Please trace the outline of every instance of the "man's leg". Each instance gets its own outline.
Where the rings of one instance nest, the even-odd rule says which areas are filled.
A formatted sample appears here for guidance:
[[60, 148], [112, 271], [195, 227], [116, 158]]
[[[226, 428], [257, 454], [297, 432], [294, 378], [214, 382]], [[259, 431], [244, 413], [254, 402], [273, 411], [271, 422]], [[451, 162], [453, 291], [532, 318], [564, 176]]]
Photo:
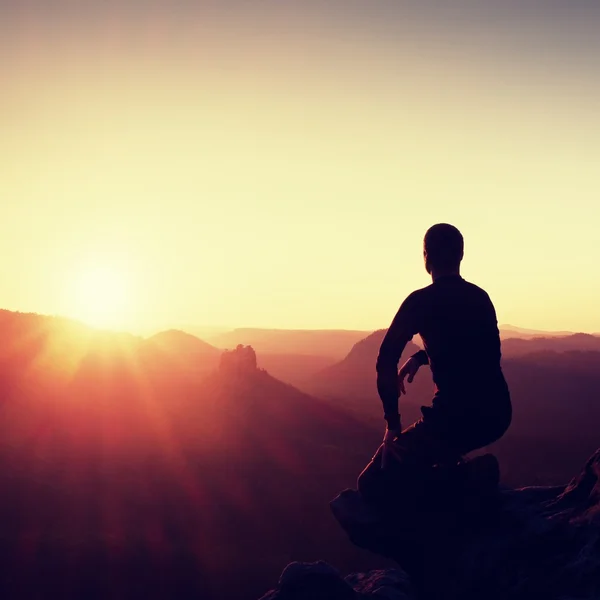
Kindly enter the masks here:
[[381, 501], [402, 484], [403, 477], [410, 477], [410, 471], [431, 467], [436, 464], [448, 462], [456, 462], [461, 456], [436, 435], [436, 431], [425, 419], [421, 419], [403, 431], [387, 450], [385, 470], [382, 466], [383, 443], [379, 448], [367, 466], [360, 475], [357, 482], [358, 490], [365, 499], [373, 501]]
[[394, 491], [398, 492], [403, 483], [404, 478], [407, 474], [407, 470], [403, 462], [393, 453], [389, 456], [384, 469], [383, 462], [384, 445], [382, 443], [369, 463], [358, 477], [357, 484], [357, 489], [367, 501], [380, 504], [386, 501], [392, 495]]
[[445, 440], [448, 445], [455, 448], [459, 455], [464, 455], [493, 443], [504, 434], [510, 425], [512, 417], [512, 410], [510, 398], [506, 385], [498, 390], [490, 389], [484, 391], [480, 396], [471, 394], [467, 397], [449, 397], [436, 394], [431, 406], [422, 407], [423, 418], [438, 439]]
[[378, 500], [384, 492], [385, 484], [385, 474], [382, 469], [382, 463], [383, 443], [378, 449], [368, 464], [358, 477], [357, 484], [357, 489], [366, 500]]
[[424, 468], [439, 464], [453, 463], [460, 459], [460, 454], [447, 441], [441, 433], [427, 419], [423, 418], [404, 430], [391, 447], [392, 455], [401, 463], [418, 468]]

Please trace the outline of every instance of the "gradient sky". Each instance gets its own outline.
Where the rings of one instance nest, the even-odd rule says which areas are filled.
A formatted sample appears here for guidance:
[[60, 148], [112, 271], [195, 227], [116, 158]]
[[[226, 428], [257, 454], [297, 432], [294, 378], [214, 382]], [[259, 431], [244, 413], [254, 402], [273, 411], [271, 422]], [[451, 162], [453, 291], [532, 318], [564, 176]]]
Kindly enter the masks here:
[[[489, 291], [501, 322], [536, 328], [600, 331], [600, 35], [600, 3], [596, 0], [419, 0], [188, 1], [36, 2], [0, 0], [0, 308], [74, 316], [114, 327], [138, 330], [181, 323], [234, 326], [373, 329], [386, 326], [406, 294], [429, 283], [420, 257], [423, 233], [433, 222], [447, 221], [459, 226], [467, 240], [463, 275]], [[94, 286], [109, 288], [105, 298]]]

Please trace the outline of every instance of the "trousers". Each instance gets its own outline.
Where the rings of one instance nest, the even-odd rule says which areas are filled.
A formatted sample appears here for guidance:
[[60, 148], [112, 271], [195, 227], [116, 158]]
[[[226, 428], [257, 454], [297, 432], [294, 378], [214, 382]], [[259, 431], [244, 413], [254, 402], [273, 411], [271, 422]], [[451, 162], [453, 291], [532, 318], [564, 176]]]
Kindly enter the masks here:
[[512, 411], [509, 398], [495, 403], [487, 403], [485, 412], [476, 409], [451, 411], [441, 407], [452, 405], [449, 401], [421, 409], [423, 417], [399, 434], [386, 453], [386, 457], [391, 460], [391, 464], [383, 465], [384, 444], [382, 444], [358, 478], [357, 487], [360, 493], [366, 498], [375, 495], [379, 496], [389, 486], [393, 486], [399, 474], [407, 469], [417, 470], [438, 465], [455, 465], [465, 454], [484, 447], [498, 440], [507, 430], [512, 419]]

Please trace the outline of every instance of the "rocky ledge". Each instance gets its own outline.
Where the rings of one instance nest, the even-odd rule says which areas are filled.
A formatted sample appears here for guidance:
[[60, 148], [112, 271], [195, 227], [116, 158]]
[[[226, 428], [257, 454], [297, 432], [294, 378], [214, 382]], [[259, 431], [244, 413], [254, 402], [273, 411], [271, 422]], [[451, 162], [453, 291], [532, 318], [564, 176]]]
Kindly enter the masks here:
[[[368, 502], [355, 490], [345, 490], [331, 502], [332, 512], [353, 543], [395, 561], [400, 568], [351, 575], [343, 579], [331, 566], [321, 562], [308, 564], [293, 563], [284, 570], [277, 588], [266, 595], [262, 600], [356, 600], [364, 598], [447, 600], [485, 599], [490, 600], [533, 600], [600, 599], [600, 449], [588, 461], [581, 473], [566, 486], [548, 487], [532, 487], [515, 490], [500, 487], [455, 485], [451, 479], [437, 477], [408, 485], [386, 504]], [[478, 462], [494, 466], [489, 455]]]

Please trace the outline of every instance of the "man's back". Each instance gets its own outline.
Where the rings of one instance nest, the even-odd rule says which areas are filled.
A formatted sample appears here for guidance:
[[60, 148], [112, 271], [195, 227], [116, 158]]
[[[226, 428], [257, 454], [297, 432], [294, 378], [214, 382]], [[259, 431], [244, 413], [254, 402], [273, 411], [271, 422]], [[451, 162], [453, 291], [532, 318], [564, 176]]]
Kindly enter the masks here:
[[[501, 355], [499, 334], [494, 307], [487, 293], [477, 286], [466, 281], [458, 275], [437, 278], [435, 282], [414, 294], [416, 327], [423, 340], [433, 377], [439, 392], [466, 395], [472, 392], [481, 393], [481, 385], [488, 387], [496, 382], [501, 375], [500, 361]], [[467, 371], [464, 366], [467, 362], [469, 366]]]
[[409, 295], [403, 303], [390, 326], [381, 346], [377, 362], [379, 394], [383, 402], [386, 419], [393, 422], [398, 411], [398, 385], [397, 364], [406, 344], [416, 333], [421, 335], [425, 348], [413, 357], [421, 364], [429, 364], [437, 390], [432, 404], [457, 420], [463, 418], [466, 412], [477, 413], [499, 410], [504, 413], [509, 412], [509, 394], [500, 365], [500, 339], [494, 306], [486, 292], [457, 274], [438, 277], [432, 284]]

